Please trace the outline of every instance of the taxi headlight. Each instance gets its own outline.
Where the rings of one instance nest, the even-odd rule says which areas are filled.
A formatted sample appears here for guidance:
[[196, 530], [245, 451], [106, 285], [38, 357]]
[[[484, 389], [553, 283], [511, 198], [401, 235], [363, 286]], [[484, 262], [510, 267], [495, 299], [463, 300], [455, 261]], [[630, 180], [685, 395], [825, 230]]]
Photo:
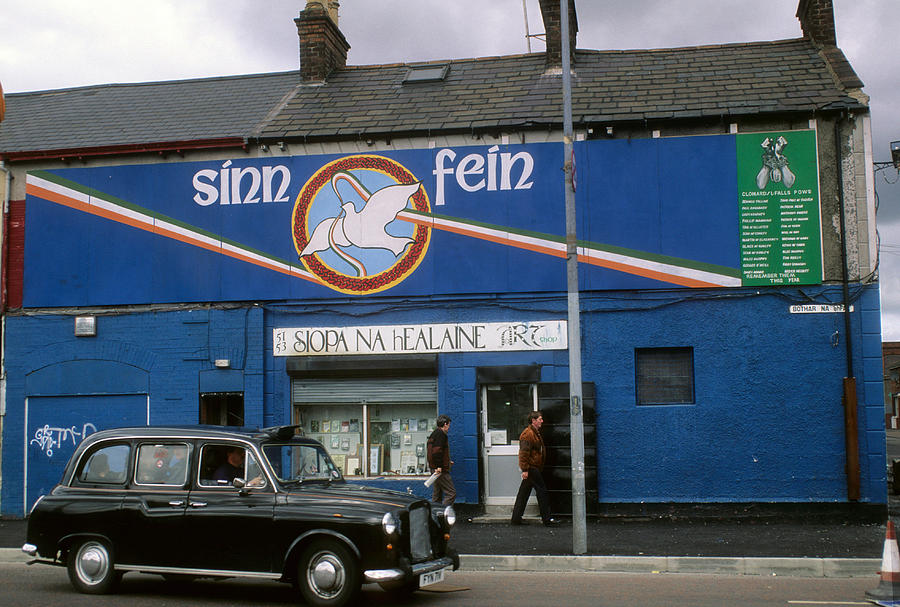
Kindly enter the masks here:
[[388, 512], [383, 516], [382, 521], [382, 525], [384, 532], [388, 535], [392, 535], [397, 531], [398, 527], [398, 522], [392, 513]]
[[456, 516], [455, 511], [452, 506], [447, 506], [444, 510], [443, 514], [445, 520], [448, 527], [452, 527], [456, 521]]

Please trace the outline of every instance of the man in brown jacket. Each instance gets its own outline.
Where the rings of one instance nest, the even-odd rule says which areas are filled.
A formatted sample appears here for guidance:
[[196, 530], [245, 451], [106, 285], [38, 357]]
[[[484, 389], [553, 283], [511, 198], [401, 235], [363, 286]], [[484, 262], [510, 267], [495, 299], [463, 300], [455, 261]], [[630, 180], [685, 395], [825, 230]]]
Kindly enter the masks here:
[[543, 423], [541, 411], [532, 411], [528, 417], [528, 425], [520, 435], [518, 459], [522, 478], [513, 510], [511, 524], [520, 526], [525, 508], [533, 487], [536, 494], [540, 510], [541, 518], [544, 525], [553, 525], [559, 522], [555, 519], [551, 518], [547, 490], [542, 474], [546, 453], [540, 429]]

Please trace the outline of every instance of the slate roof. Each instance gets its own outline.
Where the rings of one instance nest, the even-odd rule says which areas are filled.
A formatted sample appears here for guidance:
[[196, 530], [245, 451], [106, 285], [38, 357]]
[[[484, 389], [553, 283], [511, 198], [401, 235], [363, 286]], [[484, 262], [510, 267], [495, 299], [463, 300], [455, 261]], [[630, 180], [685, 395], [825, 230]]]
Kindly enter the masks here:
[[6, 95], [7, 107], [6, 118], [0, 125], [0, 154], [29, 151], [85, 149], [112, 146], [134, 146], [165, 142], [180, 142], [232, 138], [242, 139], [277, 106], [283, 98], [299, 81], [299, 70], [290, 72], [133, 84], [114, 84], [13, 94]]
[[[76, 149], [234, 138], [265, 141], [298, 138], [355, 138], [364, 136], [530, 128], [562, 124], [560, 72], [547, 73], [544, 53], [446, 61], [451, 66], [444, 81], [403, 84], [410, 64], [398, 64], [349, 67], [332, 73], [324, 84], [300, 84], [298, 72], [293, 72], [139, 84], [117, 84], [7, 95], [7, 119], [0, 124], [0, 156], [30, 151]], [[734, 118], [764, 114], [864, 108], [865, 104], [848, 93], [863, 86], [839, 49], [821, 50], [805, 39], [651, 50], [603, 51], [578, 50], [573, 81], [573, 117], [576, 125], [714, 117]]]
[[[844, 90], [863, 86], [837, 48], [831, 52], [845, 80], [837, 81], [837, 71], [807, 39], [668, 49], [617, 51], [577, 51], [573, 84], [573, 119], [576, 124], [747, 115], [864, 107]], [[331, 75], [323, 86], [300, 86], [281, 111], [259, 129], [258, 136], [267, 138], [348, 136], [418, 131], [471, 130], [562, 124], [561, 76], [546, 75], [544, 54], [453, 60], [443, 82], [402, 84], [408, 65], [351, 67]]]

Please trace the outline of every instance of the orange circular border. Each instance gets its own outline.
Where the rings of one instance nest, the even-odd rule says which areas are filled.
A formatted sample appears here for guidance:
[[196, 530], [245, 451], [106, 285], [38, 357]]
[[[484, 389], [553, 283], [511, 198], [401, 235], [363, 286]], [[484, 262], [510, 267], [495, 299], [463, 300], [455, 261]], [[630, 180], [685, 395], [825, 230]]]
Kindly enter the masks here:
[[[400, 259], [388, 269], [375, 275], [359, 278], [340, 273], [325, 264], [317, 254], [300, 258], [305, 267], [324, 284], [337, 291], [350, 294], [372, 294], [392, 288], [407, 278], [418, 266], [424, 257], [430, 241], [431, 228], [416, 222], [413, 237], [413, 243], [407, 247]], [[411, 184], [420, 182], [409, 170], [392, 159], [374, 155], [355, 155], [342, 158], [327, 164], [318, 170], [304, 185], [297, 197], [292, 214], [292, 234], [298, 256], [307, 245], [310, 235], [307, 217], [309, 209], [321, 189], [330, 184], [332, 176], [337, 172], [358, 169], [376, 170], [391, 177], [399, 184]], [[423, 186], [411, 198], [414, 208], [418, 211], [430, 214], [430, 202]]]

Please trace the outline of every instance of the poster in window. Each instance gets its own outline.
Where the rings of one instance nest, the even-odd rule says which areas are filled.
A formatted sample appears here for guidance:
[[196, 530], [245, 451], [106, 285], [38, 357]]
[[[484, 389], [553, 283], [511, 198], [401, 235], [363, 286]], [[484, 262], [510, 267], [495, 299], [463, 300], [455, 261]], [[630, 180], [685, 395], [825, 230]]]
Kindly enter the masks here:
[[425, 456], [425, 445], [424, 443], [420, 443], [416, 445], [416, 456], [420, 458]]
[[401, 465], [400, 474], [415, 474], [418, 462], [413, 452], [411, 451], [401, 451]]
[[359, 475], [361, 471], [360, 468], [360, 458], [357, 456], [348, 456], [345, 461], [344, 474], [347, 475]]
[[314, 433], [320, 432], [319, 431], [319, 421], [317, 420], [311, 420], [310, 423], [310, 431]]
[[332, 435], [331, 438], [330, 444], [332, 449], [338, 449], [340, 446], [340, 437], [337, 435]]
[[351, 418], [349, 424], [349, 431], [352, 432], [359, 432], [359, 420], [355, 418]]
[[372, 474], [381, 474], [383, 469], [383, 445], [379, 444], [373, 444], [370, 446], [369, 457], [369, 466]]
[[[391, 438], [391, 427], [392, 423], [389, 421], [372, 421], [370, 425], [369, 439], [372, 444], [379, 444], [386, 445], [390, 444]], [[366, 452], [364, 446], [360, 453], [361, 463], [366, 464]], [[390, 467], [390, 450], [384, 456], [384, 465]]]
[[349, 420], [345, 420], [341, 422], [340, 428], [340, 432], [344, 433], [349, 432], [350, 427], [350, 423]]
[[422, 418], [418, 420], [417, 430], [421, 432], [427, 431], [428, 429], [428, 421], [426, 418]]
[[331, 432], [331, 424], [330, 420], [323, 420], [322, 423], [322, 431], [323, 433], [327, 433]]

